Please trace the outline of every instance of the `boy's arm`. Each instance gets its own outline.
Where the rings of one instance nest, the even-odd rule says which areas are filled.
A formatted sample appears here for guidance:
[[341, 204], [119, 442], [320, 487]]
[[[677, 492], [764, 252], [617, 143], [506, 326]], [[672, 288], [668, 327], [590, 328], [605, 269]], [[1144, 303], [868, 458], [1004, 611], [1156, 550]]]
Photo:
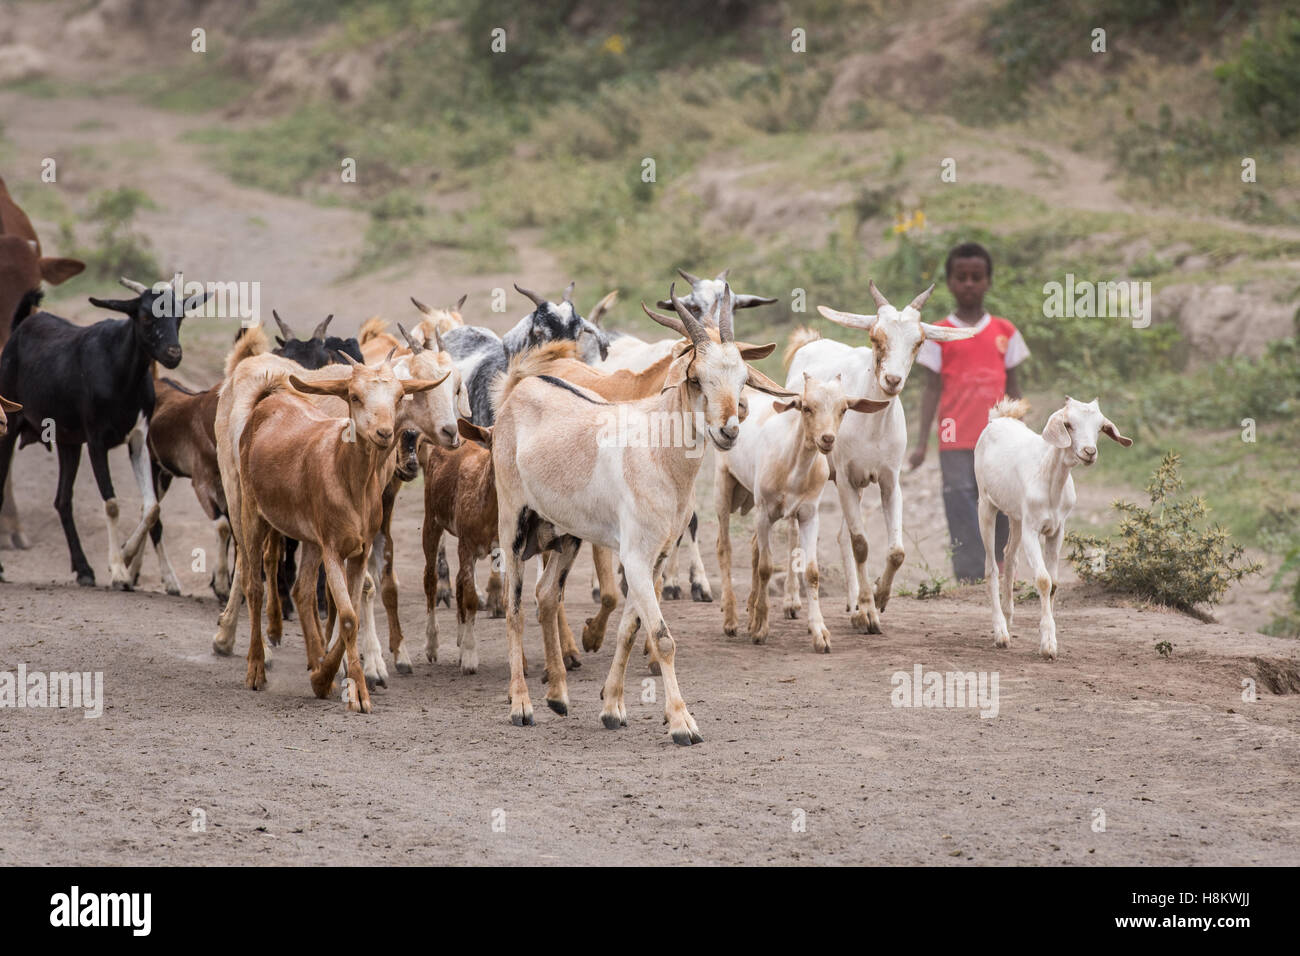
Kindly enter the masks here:
[[1019, 399], [1023, 397], [1018, 381], [1017, 372], [1017, 368], [1011, 368], [1006, 370], [1006, 375], [1005, 394], [1009, 397], [1015, 399]]
[[[937, 411], [942, 388], [942, 379], [939, 373], [926, 369], [926, 385], [922, 396], [920, 429], [915, 447], [908, 460], [910, 469], [914, 470], [922, 464], [927, 454], [929, 436]], [[1010, 373], [1008, 379], [1008, 388], [1010, 388]]]

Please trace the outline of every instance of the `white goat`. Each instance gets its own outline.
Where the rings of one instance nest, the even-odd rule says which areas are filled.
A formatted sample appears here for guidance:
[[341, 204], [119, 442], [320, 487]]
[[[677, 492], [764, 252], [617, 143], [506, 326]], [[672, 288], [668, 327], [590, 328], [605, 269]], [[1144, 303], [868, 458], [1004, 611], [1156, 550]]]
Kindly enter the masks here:
[[[1133, 445], [1100, 410], [1096, 400], [1086, 404], [1067, 397], [1065, 405], [1051, 415], [1039, 437], [1021, 421], [1029, 406], [1023, 401], [1004, 398], [989, 412], [989, 423], [976, 444], [974, 460], [979, 493], [979, 521], [986, 554], [986, 574], [993, 611], [994, 644], [998, 647], [1009, 647], [1016, 559], [1021, 546], [1033, 573], [1040, 600], [1040, 653], [1049, 660], [1057, 657], [1056, 629], [1051, 608], [1065, 523], [1077, 499], [1070, 470], [1080, 463], [1088, 467], [1097, 461], [1099, 433], [1126, 447]], [[1008, 516], [1009, 532], [1006, 544], [1001, 601], [994, 542], [996, 517], [999, 510]]]
[[[788, 372], [787, 388], [806, 372], [825, 380], [842, 373], [843, 388], [850, 394], [891, 402], [891, 407], [879, 415], [848, 414], [829, 460], [843, 516], [839, 539], [847, 581], [847, 608], [858, 631], [880, 633], [880, 616], [890, 597], [893, 579], [905, 556], [902, 541], [902, 498], [898, 480], [906, 449], [907, 433], [903, 407], [897, 399], [905, 385], [917, 352], [925, 339], [942, 342], [970, 338], [976, 330], [942, 327], [920, 322], [920, 311], [934, 288], [933, 284], [899, 313], [870, 282], [869, 289], [879, 311], [874, 315], [855, 314], [819, 307], [821, 315], [843, 326], [869, 331], [871, 346], [858, 348], [823, 338], [813, 330], [796, 330], [787, 351]], [[862, 506], [863, 490], [878, 481], [889, 544], [888, 560], [873, 592], [868, 582], [866, 568], [868, 549]], [[787, 580], [786, 610], [791, 617], [800, 605], [789, 576]]]
[[733, 336], [731, 298], [724, 294], [718, 304], [719, 343], [714, 343], [703, 326], [673, 293], [669, 293], [681, 322], [646, 311], [663, 325], [689, 334], [691, 345], [670, 367], [660, 394], [618, 407], [581, 388], [548, 375], [529, 377], [527, 355], [518, 358], [504, 385], [493, 436], [499, 539], [505, 550], [511, 722], [519, 726], [534, 722], [523, 670], [523, 562], [535, 552], [549, 548], [558, 551], [544, 569], [537, 589], [546, 660], [547, 704], [560, 715], [568, 712], [567, 680], [556, 624], [565, 578], [582, 540], [619, 551], [629, 589], [611, 667], [603, 689], [602, 724], [610, 730], [627, 724], [624, 690], [627, 660], [638, 626], [647, 628], [652, 660], [660, 664], [665, 696], [665, 717], [675, 744], [690, 745], [703, 739], [678, 687], [674, 665], [676, 645], [661, 612], [654, 581], [691, 508], [701, 457], [683, 441], [663, 448], [607, 440], [611, 425], [621, 412], [660, 422], [675, 420], [706, 433], [716, 449], [729, 450], [740, 432], [741, 392], [746, 385], [784, 398], [792, 394], [745, 364]]
[[752, 547], [752, 584], [748, 602], [749, 634], [754, 643], [765, 643], [769, 627], [767, 589], [772, 570], [770, 529], [787, 516], [797, 523], [799, 546], [803, 554], [804, 583], [809, 602], [808, 625], [815, 651], [830, 653], [830, 637], [819, 606], [819, 574], [817, 560], [818, 502], [829, 476], [828, 456], [836, 443], [836, 436], [847, 410], [868, 413], [884, 411], [892, 403], [846, 396], [839, 375], [824, 383], [804, 373], [801, 395], [785, 400], [761, 401], [756, 393], [746, 396], [755, 408], [741, 426], [740, 435], [731, 450], [717, 455], [715, 501], [719, 527], [717, 549], [723, 587], [724, 632], [731, 637], [737, 633], [736, 604], [731, 575], [730, 512], [756, 506], [756, 525]]

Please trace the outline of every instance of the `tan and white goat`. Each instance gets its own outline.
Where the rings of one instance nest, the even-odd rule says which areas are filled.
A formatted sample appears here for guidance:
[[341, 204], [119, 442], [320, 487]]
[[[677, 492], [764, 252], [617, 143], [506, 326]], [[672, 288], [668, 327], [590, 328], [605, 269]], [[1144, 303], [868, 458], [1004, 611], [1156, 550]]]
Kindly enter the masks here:
[[[754, 410], [742, 426], [733, 449], [716, 457], [715, 502], [719, 527], [717, 550], [723, 585], [722, 607], [725, 633], [733, 637], [737, 633], [736, 601], [731, 579], [730, 513], [756, 508], [756, 524], [752, 545], [752, 584], [748, 602], [748, 632], [754, 643], [765, 643], [769, 632], [768, 585], [772, 572], [771, 532], [776, 523], [787, 517], [796, 522], [804, 585], [809, 605], [808, 626], [816, 652], [830, 653], [830, 635], [820, 610], [817, 553], [819, 500], [830, 475], [829, 457], [846, 412], [875, 413], [887, 408], [891, 403], [846, 395], [840, 375], [823, 382], [804, 373], [801, 394], [793, 398], [768, 402], [750, 400]], [[791, 575], [800, 571], [800, 560], [791, 560]]]
[[[730, 295], [718, 297], [719, 344], [712, 342], [703, 327], [671, 291], [680, 323], [646, 310], [657, 322], [687, 331], [693, 346], [671, 364], [660, 395], [617, 406], [579, 387], [550, 376], [525, 376], [518, 363], [504, 384], [493, 435], [500, 540], [504, 551], [510, 667], [510, 717], [515, 725], [531, 724], [534, 716], [523, 671], [523, 561], [545, 549], [557, 551], [538, 581], [539, 612], [545, 648], [548, 706], [564, 715], [570, 706], [556, 620], [566, 576], [582, 540], [619, 551], [629, 590], [612, 663], [603, 690], [602, 724], [611, 730], [627, 724], [624, 690], [626, 666], [637, 628], [644, 625], [651, 636], [652, 659], [660, 664], [665, 693], [665, 717], [674, 742], [684, 746], [703, 740], [679, 690], [675, 670], [675, 642], [661, 611], [653, 582], [693, 505], [694, 484], [701, 462], [698, 444], [706, 438], [721, 452], [731, 448], [740, 432], [741, 391], [746, 385], [782, 397], [792, 395], [745, 363], [734, 341]], [[678, 425], [684, 441], [648, 447], [612, 437], [620, 413]]]

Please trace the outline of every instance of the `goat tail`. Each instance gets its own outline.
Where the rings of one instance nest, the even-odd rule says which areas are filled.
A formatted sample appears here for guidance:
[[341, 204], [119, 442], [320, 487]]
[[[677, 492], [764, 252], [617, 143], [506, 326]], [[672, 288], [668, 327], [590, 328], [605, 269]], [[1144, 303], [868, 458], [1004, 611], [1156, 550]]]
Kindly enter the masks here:
[[260, 324], [242, 329], [226, 359], [224, 373], [226, 378], [230, 378], [240, 362], [257, 355], [266, 354], [271, 351], [270, 341], [262, 326]]
[[1024, 399], [1014, 399], [1008, 396], [1003, 396], [989, 411], [989, 422], [997, 418], [1010, 418], [1018, 420], [1023, 420], [1025, 416], [1030, 410], [1030, 404]]
[[792, 332], [783, 355], [783, 370], [788, 373], [796, 353], [806, 345], [821, 338], [820, 332], [806, 326], [800, 326]]
[[375, 315], [365, 320], [360, 329], [358, 335], [358, 340], [363, 346], [366, 342], [378, 337], [386, 332], [388, 323], [379, 315]]

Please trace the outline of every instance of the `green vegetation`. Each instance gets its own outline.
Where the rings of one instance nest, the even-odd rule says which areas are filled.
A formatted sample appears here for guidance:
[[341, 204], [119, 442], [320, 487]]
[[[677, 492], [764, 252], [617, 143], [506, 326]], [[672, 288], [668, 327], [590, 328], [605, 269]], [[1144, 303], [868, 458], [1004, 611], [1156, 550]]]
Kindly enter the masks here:
[[1242, 547], [1229, 544], [1229, 533], [1218, 525], [1202, 530], [1197, 527], [1208, 511], [1203, 497], [1173, 498], [1183, 483], [1178, 473], [1179, 455], [1168, 452], [1148, 484], [1149, 508], [1119, 500], [1112, 505], [1122, 516], [1116, 538], [1067, 532], [1070, 561], [1083, 581], [1099, 583], [1106, 588], [1201, 616], [1199, 605], [1215, 605], [1231, 585], [1263, 569], [1259, 563], [1245, 561]]

